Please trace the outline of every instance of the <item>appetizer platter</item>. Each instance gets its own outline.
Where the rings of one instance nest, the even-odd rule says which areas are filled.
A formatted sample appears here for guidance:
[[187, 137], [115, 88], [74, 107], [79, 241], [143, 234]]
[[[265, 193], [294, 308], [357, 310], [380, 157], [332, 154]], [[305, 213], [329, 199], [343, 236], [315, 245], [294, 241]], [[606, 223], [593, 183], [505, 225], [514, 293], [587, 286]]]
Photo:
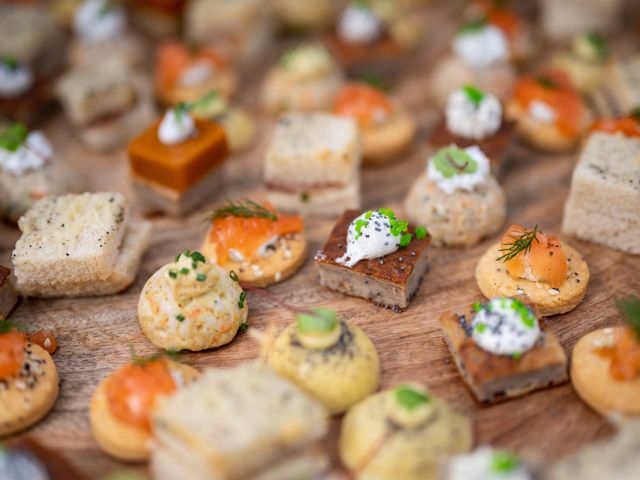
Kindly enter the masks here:
[[[575, 0], [528, 2], [461, 2], [398, 0], [387, 12], [384, 1], [319, 1], [307, 11], [296, 1], [221, 0], [159, 1], [52, 1], [51, 13], [30, 21], [29, 15], [11, 13], [23, 23], [42, 22], [33, 51], [0, 44], [0, 110], [0, 478], [22, 469], [23, 478], [152, 479], [519, 479], [602, 479], [615, 468], [626, 480], [639, 477], [640, 415], [640, 116], [633, 99], [640, 91], [631, 71], [640, 45], [639, 5], [627, 5], [625, 19], [614, 14], [623, 3], [609, 0], [599, 26], [592, 5], [569, 26], [559, 20], [577, 8]], [[64, 52], [45, 72], [40, 57], [47, 48]]]

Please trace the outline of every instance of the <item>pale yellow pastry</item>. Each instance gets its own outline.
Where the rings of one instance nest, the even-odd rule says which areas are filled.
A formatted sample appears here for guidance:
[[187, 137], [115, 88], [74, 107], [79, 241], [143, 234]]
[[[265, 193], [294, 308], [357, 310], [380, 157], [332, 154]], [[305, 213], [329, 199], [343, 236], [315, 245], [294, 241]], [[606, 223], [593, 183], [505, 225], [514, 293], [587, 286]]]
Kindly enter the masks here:
[[[109, 400], [115, 395], [129, 393], [132, 398], [128, 401], [122, 398], [113, 401], [121, 405], [137, 406], [135, 402], [145, 398], [145, 394], [153, 399], [151, 410], [161, 396], [171, 395], [165, 390], [178, 389], [198, 377], [198, 371], [187, 365], [164, 359], [152, 360], [138, 359], [136, 363], [124, 367], [100, 382], [92, 397], [90, 407], [90, 420], [93, 437], [102, 449], [111, 456], [121, 461], [145, 461], [148, 457], [152, 435], [150, 430], [140, 425], [143, 421], [139, 419], [126, 421], [114, 413]], [[130, 411], [125, 407], [120, 407], [119, 412]], [[150, 416], [152, 410], [145, 413]], [[110, 385], [109, 381], [118, 382]], [[128, 385], [122, 386], [128, 381]]]
[[289, 325], [276, 339], [269, 353], [268, 363], [277, 373], [291, 380], [325, 406], [330, 413], [336, 414], [342, 413], [354, 404], [377, 389], [380, 381], [380, 364], [377, 352], [372, 342], [359, 327], [343, 320], [338, 320], [334, 311], [322, 307], [306, 313], [299, 313], [294, 324]]
[[[568, 312], [577, 306], [583, 299], [587, 291], [590, 275], [587, 263], [574, 248], [554, 237], [545, 235], [538, 231], [539, 242], [532, 240], [532, 249], [544, 249], [545, 253], [537, 255], [537, 260], [530, 258], [530, 252], [525, 255], [524, 262], [521, 256], [506, 262], [500, 259], [509, 253], [515, 238], [524, 238], [520, 235], [531, 235], [531, 229], [524, 233], [520, 230], [512, 238], [513, 226], [499, 243], [493, 244], [481, 258], [476, 268], [475, 274], [478, 287], [487, 298], [502, 296], [510, 297], [527, 296], [543, 317]], [[544, 263], [545, 258], [557, 258], [560, 264], [552, 267]], [[553, 269], [553, 280], [544, 279], [549, 267]]]
[[[0, 379], [0, 437], [13, 434], [28, 428], [44, 417], [52, 408], [58, 396], [59, 389], [57, 369], [49, 353], [41, 347], [26, 341], [23, 348], [23, 363], [16, 374]], [[18, 332], [6, 333], [0, 337], [12, 335]], [[8, 365], [2, 364], [2, 370]], [[5, 347], [3, 339], [1, 346]]]
[[138, 305], [138, 318], [143, 332], [152, 343], [159, 348], [176, 351], [183, 350], [197, 351], [222, 346], [232, 341], [241, 325], [246, 321], [248, 310], [245, 294], [237, 281], [237, 277], [218, 265], [209, 262], [200, 252], [186, 252], [178, 255], [174, 261], [162, 267], [152, 275], [143, 288]]
[[339, 442], [339, 452], [342, 461], [356, 479], [377, 480], [434, 480], [438, 478], [441, 465], [448, 456], [469, 451], [472, 445], [472, 426], [468, 419], [455, 411], [447, 402], [431, 395], [419, 385], [410, 384], [401, 386], [372, 395], [349, 410], [343, 421]]
[[611, 371], [614, 354], [615, 344], [623, 334], [624, 327], [602, 329], [591, 332], [580, 339], [574, 347], [572, 357], [571, 376], [574, 387], [582, 399], [593, 408], [603, 415], [608, 415], [617, 413], [627, 416], [640, 416], [640, 376], [630, 379], [615, 378]]

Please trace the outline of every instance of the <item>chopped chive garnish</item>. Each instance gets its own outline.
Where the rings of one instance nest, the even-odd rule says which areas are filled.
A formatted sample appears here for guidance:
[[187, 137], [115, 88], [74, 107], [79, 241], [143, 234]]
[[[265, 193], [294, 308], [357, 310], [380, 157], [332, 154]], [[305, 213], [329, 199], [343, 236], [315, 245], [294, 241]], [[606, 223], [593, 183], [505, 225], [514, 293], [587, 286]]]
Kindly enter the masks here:
[[409, 233], [403, 233], [401, 236], [400, 242], [400, 246], [403, 247], [405, 247], [409, 245], [410, 244], [413, 237], [413, 235]]
[[239, 278], [235, 271], [231, 270], [233, 271], [230, 271], [229, 275], [231, 279], [237, 282], [239, 281]]
[[176, 319], [181, 322], [184, 321], [185, 318], [183, 314], [178, 314], [177, 316], [176, 314]]
[[417, 239], [425, 239], [428, 234], [428, 232], [426, 228], [421, 226], [417, 226], [415, 230], [415, 235]]
[[177, 278], [177, 272], [174, 270], [169, 270], [168, 273], [169, 277], [173, 278], [173, 279]]
[[300, 198], [303, 203], [307, 203], [308, 202], [310, 198], [310, 194], [307, 192], [302, 192], [300, 196]]
[[200, 282], [202, 282], [206, 280], [206, 275], [201, 273], [200, 273], [196, 275], [196, 280]]
[[480, 312], [482, 309], [482, 305], [480, 302], [476, 302], [472, 304], [472, 307], [475, 312]]
[[239, 329], [240, 332], [246, 332], [248, 330], [249, 326], [247, 322], [244, 322], [240, 324]]
[[517, 456], [503, 451], [494, 451], [491, 461], [491, 470], [497, 473], [507, 473], [512, 471], [516, 469], [520, 465], [520, 461]]
[[514, 353], [510, 356], [515, 360], [520, 360], [522, 356], [522, 352], [515, 352], [517, 353]]
[[183, 268], [178, 272], [183, 275], [187, 275], [191, 270], [188, 268], [185, 267]]

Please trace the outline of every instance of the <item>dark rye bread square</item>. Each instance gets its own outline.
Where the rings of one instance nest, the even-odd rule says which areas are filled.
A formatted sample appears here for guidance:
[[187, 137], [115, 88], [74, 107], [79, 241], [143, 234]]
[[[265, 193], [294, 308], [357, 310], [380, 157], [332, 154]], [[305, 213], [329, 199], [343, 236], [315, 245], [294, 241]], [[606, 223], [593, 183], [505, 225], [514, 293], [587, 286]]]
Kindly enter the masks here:
[[18, 298], [11, 279], [11, 269], [4, 266], [0, 265], [0, 320], [6, 319], [17, 302]]
[[[352, 221], [363, 212], [356, 210], [347, 210], [337, 222], [324, 246], [314, 257], [319, 268], [321, 285], [348, 295], [366, 298], [379, 305], [399, 311], [406, 308], [418, 289], [423, 276], [428, 267], [426, 250], [430, 243], [430, 235], [420, 240], [414, 237], [409, 246], [400, 248], [395, 252], [378, 259], [362, 260], [351, 268], [337, 263], [334, 261], [346, 252], [348, 230]], [[409, 225], [409, 232], [414, 233], [414, 227]]]
[[443, 313], [439, 319], [445, 342], [448, 346], [461, 376], [479, 402], [494, 403], [521, 396], [536, 390], [564, 383], [568, 380], [567, 365], [567, 357], [556, 336], [549, 332], [543, 332], [536, 345], [517, 359], [506, 355], [496, 355], [479, 347], [472, 338], [470, 332], [471, 320], [475, 312], [470, 304], [464, 314], [460, 315], [450, 312]]
[[466, 148], [475, 145], [481, 149], [489, 159], [491, 164], [491, 169], [494, 175], [498, 176], [503, 170], [506, 153], [512, 141], [515, 123], [511, 121], [504, 121], [498, 131], [490, 137], [484, 139], [478, 140], [461, 137], [450, 132], [447, 127], [445, 119], [442, 119], [436, 127], [429, 138], [428, 143], [433, 149], [439, 149], [454, 144], [461, 148]]

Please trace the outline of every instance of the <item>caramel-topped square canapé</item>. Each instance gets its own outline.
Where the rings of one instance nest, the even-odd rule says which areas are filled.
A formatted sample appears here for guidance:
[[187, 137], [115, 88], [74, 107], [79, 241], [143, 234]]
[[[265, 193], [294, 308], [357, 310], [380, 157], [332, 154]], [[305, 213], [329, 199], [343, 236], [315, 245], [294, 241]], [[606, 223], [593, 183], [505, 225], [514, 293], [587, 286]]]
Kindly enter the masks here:
[[175, 215], [181, 215], [194, 208], [222, 183], [222, 175], [218, 168], [228, 155], [228, 146], [223, 128], [215, 122], [195, 120], [195, 133], [183, 141], [172, 144], [166, 144], [159, 141], [158, 132], [161, 122], [158, 120], [131, 142], [128, 148], [129, 160], [134, 187], [144, 207], [150, 210], [156, 210]]

